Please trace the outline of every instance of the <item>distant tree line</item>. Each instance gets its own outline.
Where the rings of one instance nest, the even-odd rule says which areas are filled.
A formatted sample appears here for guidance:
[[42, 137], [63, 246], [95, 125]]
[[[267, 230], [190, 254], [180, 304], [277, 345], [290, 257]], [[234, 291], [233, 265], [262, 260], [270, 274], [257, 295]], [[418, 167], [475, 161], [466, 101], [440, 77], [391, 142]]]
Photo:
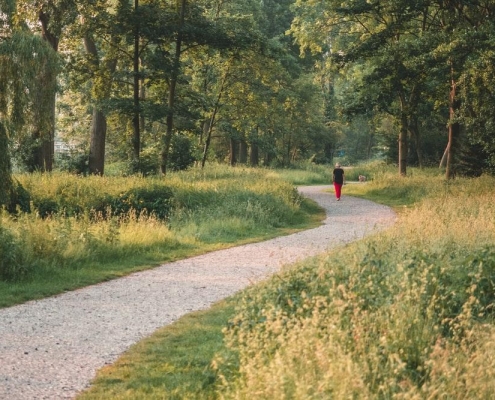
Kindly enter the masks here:
[[[408, 162], [421, 166], [433, 161], [445, 166], [447, 179], [459, 174], [478, 174], [495, 169], [495, 129], [493, 109], [495, 104], [493, 84], [494, 74], [495, 0], [421, 0], [335, 1], [297, 0], [293, 9], [295, 17], [292, 24], [291, 33], [302, 48], [320, 56], [319, 66], [330, 92], [338, 98], [339, 112], [351, 120], [358, 116], [373, 126], [370, 132], [380, 144], [398, 164], [400, 174], [406, 174]], [[392, 140], [391, 130], [396, 132]]]
[[[382, 156], [398, 165], [400, 175], [407, 174], [407, 165], [444, 165], [449, 179], [457, 174], [478, 174], [495, 169], [494, 96], [492, 86], [495, 56], [493, 50], [495, 1], [395, 0], [382, 1], [250, 0], [0, 0], [0, 203], [5, 203], [13, 186], [11, 169], [32, 172], [64, 168], [80, 173], [103, 175], [108, 162], [122, 161], [128, 173], [160, 174], [213, 160], [235, 164], [288, 166], [297, 161], [331, 162], [337, 156], [350, 163]], [[67, 143], [68, 152], [55, 155], [55, 139]]]

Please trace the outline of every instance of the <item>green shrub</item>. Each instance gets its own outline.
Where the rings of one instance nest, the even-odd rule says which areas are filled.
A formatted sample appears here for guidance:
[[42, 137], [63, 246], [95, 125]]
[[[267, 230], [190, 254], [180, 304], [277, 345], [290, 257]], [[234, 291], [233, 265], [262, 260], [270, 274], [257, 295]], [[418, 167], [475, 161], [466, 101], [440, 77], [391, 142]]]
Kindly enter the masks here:
[[168, 168], [172, 171], [182, 171], [187, 169], [193, 165], [196, 160], [192, 152], [191, 141], [186, 137], [180, 135], [176, 135], [172, 137], [170, 153], [169, 155], [167, 168]]
[[164, 220], [169, 216], [172, 207], [173, 193], [171, 189], [164, 186], [155, 185], [147, 187], [134, 188], [122, 193], [118, 197], [114, 198], [107, 197], [110, 201], [110, 205], [113, 215], [122, 215], [127, 214], [133, 210], [139, 215], [143, 213], [150, 215], [152, 214], [159, 219]]
[[58, 202], [51, 198], [38, 198], [33, 200], [33, 206], [36, 211], [41, 218], [46, 218], [50, 216], [58, 213], [60, 208]]
[[76, 151], [72, 151], [69, 153], [57, 153], [56, 158], [56, 163], [57, 167], [60, 171], [64, 171], [72, 174], [87, 175], [89, 174], [89, 156], [86, 152]]
[[10, 196], [10, 201], [7, 205], [7, 211], [12, 214], [17, 214], [19, 211], [24, 212], [30, 212], [31, 210], [30, 201], [31, 203], [31, 197], [29, 192], [17, 181], [13, 185], [13, 189]]

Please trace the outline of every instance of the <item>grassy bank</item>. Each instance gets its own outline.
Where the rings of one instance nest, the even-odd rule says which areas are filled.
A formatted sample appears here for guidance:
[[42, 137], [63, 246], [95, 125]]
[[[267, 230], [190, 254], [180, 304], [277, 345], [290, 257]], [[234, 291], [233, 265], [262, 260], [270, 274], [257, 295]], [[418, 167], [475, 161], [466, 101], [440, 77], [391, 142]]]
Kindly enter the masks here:
[[31, 213], [20, 211], [14, 216], [4, 212], [0, 216], [0, 308], [28, 300], [40, 298], [114, 278], [166, 262], [250, 241], [259, 241], [318, 223], [318, 210], [308, 202], [302, 201], [294, 186], [263, 170], [211, 166], [207, 169], [168, 174], [166, 178], [113, 177], [77, 177], [66, 174], [21, 175], [16, 177], [25, 194], [23, 207], [29, 206]]
[[274, 398], [321, 399], [332, 398], [444, 398], [459, 399], [490, 398], [495, 390], [493, 303], [495, 274], [495, 188], [495, 179], [487, 177], [476, 179], [460, 179], [447, 183], [432, 170], [400, 179], [394, 175], [381, 174], [380, 179], [345, 189], [398, 206], [406, 206], [395, 226], [387, 231], [325, 255], [312, 262], [300, 264], [222, 304], [212, 312], [223, 316], [217, 320], [208, 312], [195, 315], [195, 324], [212, 327], [217, 333], [207, 346], [216, 349], [214, 354], [198, 351], [201, 338], [172, 358], [158, 357], [160, 367], [142, 358], [143, 354], [152, 355], [192, 337], [185, 319], [181, 331], [173, 331], [178, 325], [165, 328], [153, 337], [153, 345], [137, 346], [130, 350], [123, 360], [100, 374], [93, 389], [83, 395], [82, 399], [109, 398], [211, 398], [263, 399]]

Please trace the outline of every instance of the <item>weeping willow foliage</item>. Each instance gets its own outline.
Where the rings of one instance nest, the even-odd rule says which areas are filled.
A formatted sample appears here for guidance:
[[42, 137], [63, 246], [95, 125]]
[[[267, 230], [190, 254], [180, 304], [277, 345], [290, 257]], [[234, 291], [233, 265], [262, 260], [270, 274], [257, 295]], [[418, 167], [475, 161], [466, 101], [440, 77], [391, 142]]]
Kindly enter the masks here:
[[14, 29], [9, 22], [9, 15], [5, 11], [11, 12], [14, 7], [13, 2], [0, 1], [0, 16], [2, 21], [0, 25], [0, 184], [0, 204], [5, 204], [12, 189], [11, 180], [11, 169], [9, 143], [34, 126], [38, 129], [49, 128], [52, 121], [50, 117], [50, 101], [56, 89], [56, 76], [59, 68], [57, 55], [49, 45], [39, 36], [25, 29]]

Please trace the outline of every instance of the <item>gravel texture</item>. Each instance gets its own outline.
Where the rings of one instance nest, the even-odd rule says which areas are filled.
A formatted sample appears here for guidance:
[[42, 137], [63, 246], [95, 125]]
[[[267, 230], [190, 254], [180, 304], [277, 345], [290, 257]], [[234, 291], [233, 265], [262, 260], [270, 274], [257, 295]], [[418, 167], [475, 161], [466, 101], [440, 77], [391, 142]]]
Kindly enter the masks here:
[[332, 192], [323, 192], [328, 186], [299, 187], [302, 194], [318, 202], [327, 211], [327, 217], [322, 226], [264, 242], [240, 246], [166, 264], [148, 271], [136, 273], [126, 277], [44, 299], [0, 310], [0, 399], [10, 400], [49, 399], [69, 399], [88, 386], [98, 369], [113, 362], [134, 343], [153, 333], [156, 329], [171, 323], [189, 312], [207, 308], [214, 303], [279, 270], [282, 265], [295, 262], [357, 239], [393, 224], [396, 215], [388, 208], [366, 200], [344, 196], [338, 203]]

